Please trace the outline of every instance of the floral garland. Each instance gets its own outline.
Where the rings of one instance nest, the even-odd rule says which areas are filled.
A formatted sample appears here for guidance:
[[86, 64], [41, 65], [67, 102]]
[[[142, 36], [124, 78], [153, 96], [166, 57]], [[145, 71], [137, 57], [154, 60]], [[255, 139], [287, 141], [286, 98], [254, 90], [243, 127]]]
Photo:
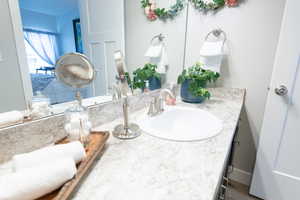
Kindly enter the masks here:
[[213, 0], [209, 2], [208, 1], [200, 0], [190, 0], [192, 4], [193, 4], [196, 9], [207, 11], [208, 10], [215, 10], [219, 8], [224, 6], [225, 4], [232, 7], [237, 5], [238, 0]]
[[176, 0], [176, 4], [172, 5], [169, 9], [163, 8], [157, 8], [154, 0], [142, 0], [141, 3], [142, 4], [142, 8], [144, 8], [146, 16], [150, 21], [154, 21], [158, 18], [164, 20], [165, 20], [168, 18], [172, 18], [176, 16], [184, 8], [185, 4], [185, 0]]
[[[168, 18], [173, 18], [184, 8], [186, 0], [176, 0], [176, 4], [172, 5], [169, 9], [163, 8], [157, 8], [156, 5], [155, 0], [141, 0], [142, 8], [144, 8], [145, 13], [147, 17], [150, 21], [154, 21], [159, 18], [160, 19], [165, 20]], [[237, 6], [238, 4], [238, 0], [187, 0], [189, 1], [193, 4], [196, 9], [204, 11], [213, 10], [215, 10], [222, 7], [226, 5], [230, 7]]]

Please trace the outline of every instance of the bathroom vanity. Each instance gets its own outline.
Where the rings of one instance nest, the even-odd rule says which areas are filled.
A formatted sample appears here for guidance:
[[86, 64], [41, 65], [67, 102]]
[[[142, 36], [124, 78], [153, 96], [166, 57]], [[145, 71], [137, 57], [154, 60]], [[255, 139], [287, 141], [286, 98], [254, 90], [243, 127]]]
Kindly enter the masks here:
[[[245, 90], [241, 89], [234, 89], [216, 88], [210, 90], [212, 95], [211, 99], [201, 104], [191, 104], [183, 103], [178, 99], [176, 104], [185, 107], [191, 107], [207, 111], [219, 118], [223, 123], [222, 131], [214, 137], [205, 140], [190, 142], [179, 142], [161, 139], [144, 133], [138, 138], [131, 140], [120, 140], [110, 136], [106, 151], [96, 164], [91, 172], [83, 183], [73, 199], [76, 200], [88, 199], [119, 200], [121, 199], [142, 200], [212, 200], [219, 199], [219, 189], [222, 183], [224, 173], [226, 169], [231, 150], [236, 128], [238, 123], [241, 110], [244, 102]], [[105, 130], [112, 131], [115, 125], [121, 123], [121, 118], [95, 128], [95, 130]], [[147, 112], [148, 106], [131, 114], [131, 121], [136, 121]], [[198, 127], [200, 133], [202, 127]]]
[[[107, 143], [106, 149], [101, 157], [95, 164], [90, 173], [83, 182], [74, 196], [73, 200], [92, 200], [96, 199], [111, 200], [129, 199], [161, 200], [219, 200], [219, 194], [222, 189], [223, 177], [226, 173], [231, 152], [234, 138], [244, 100], [245, 90], [241, 89], [215, 88], [209, 89], [212, 95], [211, 99], [201, 104], [189, 104], [181, 102], [178, 97], [176, 107], [187, 107], [206, 111], [217, 117], [222, 123], [222, 130], [216, 136], [199, 141], [181, 142], [162, 139], [143, 132], [141, 136], [131, 140], [119, 140], [111, 135]], [[67, 135], [63, 130], [63, 115], [57, 115], [30, 123], [0, 130], [0, 141], [1, 163], [8, 161], [15, 154], [27, 152], [40, 148], [59, 140]], [[93, 129], [101, 131], [110, 131], [123, 120], [121, 111], [122, 105], [119, 101], [99, 105], [89, 108], [89, 113], [93, 124], [98, 125]], [[150, 100], [159, 94], [159, 90], [136, 96], [129, 97], [130, 109], [130, 121], [138, 123], [148, 111]], [[11, 166], [9, 162], [0, 165], [0, 175], [11, 172]], [[204, 130], [199, 120], [199, 133]]]

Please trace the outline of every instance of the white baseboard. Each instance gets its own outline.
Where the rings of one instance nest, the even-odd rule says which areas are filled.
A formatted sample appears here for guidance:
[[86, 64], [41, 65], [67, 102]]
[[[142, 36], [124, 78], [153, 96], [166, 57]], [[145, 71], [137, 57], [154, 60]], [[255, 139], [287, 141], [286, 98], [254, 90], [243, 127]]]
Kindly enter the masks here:
[[245, 185], [250, 186], [251, 180], [251, 178], [252, 174], [248, 172], [241, 170], [237, 168], [234, 168], [232, 173], [229, 176], [229, 178], [237, 182], [241, 183]]

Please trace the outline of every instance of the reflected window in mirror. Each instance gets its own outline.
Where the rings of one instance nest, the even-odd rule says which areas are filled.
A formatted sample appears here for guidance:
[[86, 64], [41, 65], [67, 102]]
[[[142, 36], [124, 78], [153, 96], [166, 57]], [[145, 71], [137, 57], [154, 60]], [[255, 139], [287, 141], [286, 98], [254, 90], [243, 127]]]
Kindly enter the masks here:
[[[49, 68], [53, 66], [58, 56], [57, 39], [55, 34], [24, 29], [24, 36], [26, 51], [27, 59], [30, 73], [39, 73], [40, 70], [47, 67]], [[50, 68], [49, 72], [53, 72]], [[47, 71], [45, 71], [47, 75]]]
[[[36, 0], [19, 0], [22, 22], [27, 59], [34, 98], [38, 94], [42, 94], [49, 98], [50, 104], [56, 104], [68, 102], [74, 100], [74, 93], [75, 91], [60, 83], [57, 79], [55, 73], [55, 64], [59, 58], [67, 53], [74, 52], [84, 53], [83, 48], [80, 23], [80, 16], [78, 3], [76, 0], [60, 1], [49, 1], [42, 3]], [[85, 88], [81, 89], [83, 99], [93, 96], [92, 93], [91, 88]], [[64, 3], [68, 5], [61, 9]]]

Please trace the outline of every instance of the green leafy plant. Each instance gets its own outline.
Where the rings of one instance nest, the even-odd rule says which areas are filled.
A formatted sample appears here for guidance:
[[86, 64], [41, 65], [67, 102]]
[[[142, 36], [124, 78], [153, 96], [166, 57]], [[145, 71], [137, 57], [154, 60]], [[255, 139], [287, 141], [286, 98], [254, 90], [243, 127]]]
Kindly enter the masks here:
[[202, 68], [203, 64], [199, 63], [196, 63], [195, 65], [187, 69], [184, 69], [182, 73], [178, 76], [178, 81], [177, 79], [178, 84], [181, 84], [186, 81], [189, 81], [189, 90], [191, 94], [197, 97], [203, 97], [209, 99], [211, 95], [207, 89], [205, 89], [207, 83], [211, 82], [215, 82], [220, 76], [220, 74], [216, 72], [214, 72], [210, 70], [206, 70]]
[[144, 89], [146, 86], [146, 81], [153, 77], [158, 79], [162, 79], [161, 78], [160, 74], [156, 71], [157, 67], [157, 65], [149, 63], [148, 63], [144, 65], [144, 67], [136, 69], [133, 73], [133, 77], [132, 86], [135, 90], [137, 88]]

